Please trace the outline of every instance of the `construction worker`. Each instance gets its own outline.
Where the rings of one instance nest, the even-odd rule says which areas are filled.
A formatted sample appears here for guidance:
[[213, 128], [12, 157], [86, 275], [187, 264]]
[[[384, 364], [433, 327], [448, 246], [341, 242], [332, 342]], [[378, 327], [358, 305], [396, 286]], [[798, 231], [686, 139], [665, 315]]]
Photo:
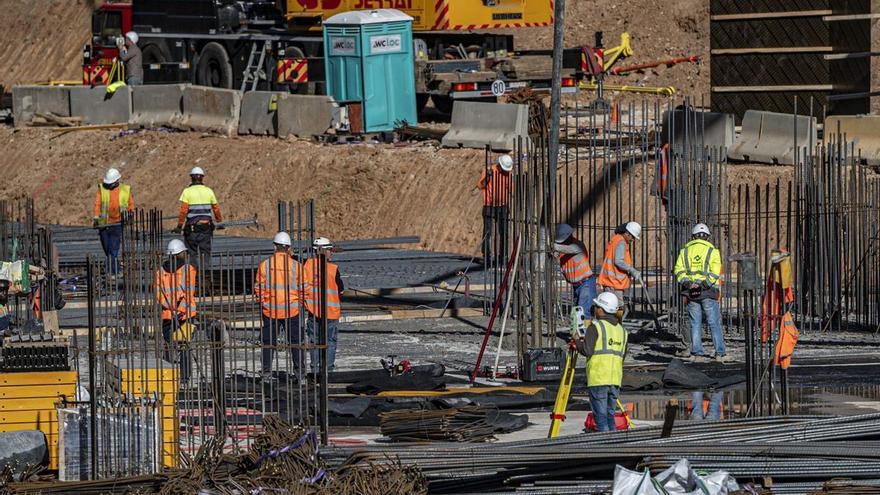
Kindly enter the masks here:
[[[337, 343], [337, 327], [341, 314], [341, 296], [344, 292], [344, 285], [337, 265], [330, 261], [332, 245], [327, 238], [319, 237], [312, 242], [315, 249], [324, 253], [327, 259], [326, 267], [327, 279], [326, 305], [327, 311], [326, 319], [327, 327], [327, 352], [328, 370], [332, 371], [335, 367], [335, 358]], [[323, 323], [324, 316], [321, 312], [321, 296], [320, 259], [317, 255], [306, 260], [303, 265], [303, 270], [305, 285], [305, 296], [306, 308], [309, 314], [307, 324], [307, 332], [312, 345], [319, 343], [319, 331]], [[310, 364], [312, 373], [317, 373], [320, 369], [320, 350], [314, 348], [310, 353]]]
[[214, 191], [203, 184], [205, 172], [201, 167], [195, 167], [190, 171], [191, 185], [183, 190], [179, 199], [180, 207], [176, 232], [183, 232], [187, 249], [200, 263], [202, 255], [206, 258], [205, 262], [209, 264], [212, 245], [213, 234], [215, 227], [215, 222], [222, 222], [222, 214]]
[[593, 300], [593, 319], [587, 329], [583, 339], [575, 339], [578, 352], [587, 358], [586, 372], [587, 376], [587, 385], [593, 414], [599, 431], [616, 431], [615, 412], [623, 376], [623, 364], [626, 351], [628, 337], [618, 317], [619, 303], [617, 296], [610, 292], [603, 292]]
[[633, 267], [631, 248], [631, 243], [640, 238], [642, 228], [638, 222], [629, 222], [615, 229], [615, 233], [606, 246], [601, 272], [598, 278], [599, 292], [613, 292], [617, 297], [618, 301], [623, 301], [623, 292], [630, 287], [632, 281], [642, 283], [641, 273]]
[[120, 39], [117, 44], [120, 51], [119, 58], [125, 65], [125, 83], [130, 86], [143, 85], [144, 81], [143, 60], [142, 52], [137, 45], [139, 37], [135, 31], [130, 31], [125, 34], [124, 38]]
[[709, 240], [711, 231], [706, 224], [699, 223], [692, 230], [691, 240], [680, 251], [674, 268], [674, 272], [681, 294], [687, 299], [687, 309], [691, 325], [691, 344], [690, 355], [692, 359], [699, 361], [705, 360], [702, 342], [702, 321], [704, 313], [710, 330], [716, 354], [716, 360], [720, 362], [728, 362], [722, 332], [719, 298], [722, 269], [722, 261], [720, 251]]
[[692, 394], [690, 420], [703, 420], [716, 421], [721, 419], [722, 413], [722, 408], [723, 392], [719, 391], [709, 392], [710, 398], [705, 400], [703, 391], [694, 391]]
[[2, 338], [10, 326], [10, 322], [11, 318], [8, 307], [9, 301], [9, 290], [11, 282], [5, 274], [0, 277], [0, 345], [2, 345]]
[[[262, 314], [261, 340], [262, 346], [262, 372], [267, 375], [271, 373], [275, 347], [277, 346], [279, 332], [285, 332], [289, 344], [300, 345], [300, 293], [302, 289], [302, 267], [292, 255], [291, 248], [291, 238], [287, 232], [278, 232], [273, 239], [275, 251], [273, 255], [259, 264], [254, 287], [254, 293], [261, 306]], [[296, 349], [292, 358], [296, 375], [300, 376], [302, 357], [302, 349]]]
[[489, 265], [493, 261], [492, 242], [492, 232], [494, 228], [497, 241], [495, 245], [503, 252], [494, 253], [499, 263], [503, 263], [506, 254], [508, 213], [511, 185], [511, 173], [513, 169], [513, 160], [510, 155], [500, 155], [495, 164], [482, 172], [476, 187], [483, 192], [483, 227], [482, 250], [485, 264]]
[[559, 259], [561, 270], [565, 279], [573, 287], [573, 305], [582, 307], [585, 314], [589, 314], [592, 302], [596, 295], [596, 281], [590, 264], [588, 251], [585, 245], [573, 235], [573, 229], [570, 225], [563, 223], [556, 226], [554, 249]]
[[123, 230], [121, 222], [123, 211], [131, 215], [134, 211], [134, 200], [129, 184], [120, 184], [121, 174], [116, 168], [109, 168], [105, 174], [101, 183], [96, 191], [94, 203], [93, 228], [97, 228], [103, 250], [107, 259], [110, 273], [117, 273], [119, 266], [118, 260]]
[[166, 348], [166, 357], [170, 362], [173, 358], [172, 349], [178, 349], [178, 357], [181, 383], [189, 381], [191, 365], [188, 345], [194, 323], [193, 319], [197, 314], [195, 297], [197, 272], [195, 267], [189, 263], [186, 245], [180, 239], [173, 239], [168, 243], [166, 251], [167, 257], [155, 274], [154, 283], [156, 297], [161, 307], [162, 333]]

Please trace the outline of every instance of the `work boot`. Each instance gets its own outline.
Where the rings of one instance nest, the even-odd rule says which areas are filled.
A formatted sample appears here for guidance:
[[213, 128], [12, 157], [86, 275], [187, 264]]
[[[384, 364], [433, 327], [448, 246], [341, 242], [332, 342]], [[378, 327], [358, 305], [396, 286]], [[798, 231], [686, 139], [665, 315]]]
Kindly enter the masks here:
[[723, 364], [725, 363], [729, 363], [733, 362], [733, 361], [732, 357], [725, 355], [716, 355], [715, 357], [715, 361]]
[[710, 362], [710, 360], [707, 356], [703, 355], [691, 354], [689, 360], [690, 361], [696, 363], [706, 363]]

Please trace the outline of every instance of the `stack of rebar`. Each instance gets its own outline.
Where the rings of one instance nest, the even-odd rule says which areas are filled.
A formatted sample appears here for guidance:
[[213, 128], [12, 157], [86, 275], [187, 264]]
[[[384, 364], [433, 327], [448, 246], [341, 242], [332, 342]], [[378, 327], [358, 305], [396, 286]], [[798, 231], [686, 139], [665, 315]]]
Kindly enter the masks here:
[[487, 416], [490, 412], [489, 408], [475, 406], [437, 410], [415, 409], [394, 411], [380, 414], [380, 428], [382, 434], [397, 442], [438, 441], [463, 442], [479, 442], [493, 438], [495, 427], [487, 421]]

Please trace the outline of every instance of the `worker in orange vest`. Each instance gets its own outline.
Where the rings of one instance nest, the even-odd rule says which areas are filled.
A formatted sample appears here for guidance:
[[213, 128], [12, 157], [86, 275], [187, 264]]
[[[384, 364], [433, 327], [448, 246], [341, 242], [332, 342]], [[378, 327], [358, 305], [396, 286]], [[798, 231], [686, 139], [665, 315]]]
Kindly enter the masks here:
[[590, 263], [588, 251], [584, 243], [573, 235], [573, 229], [570, 225], [563, 223], [556, 226], [554, 249], [560, 263], [560, 267], [564, 278], [573, 287], [573, 305], [582, 307], [585, 314], [589, 315], [593, 300], [596, 296], [596, 281]]
[[[330, 261], [332, 245], [327, 238], [321, 237], [314, 240], [313, 245], [316, 249], [325, 253], [327, 260], [326, 268], [327, 278], [326, 309], [327, 337], [327, 358], [328, 370], [332, 371], [335, 367], [335, 357], [337, 344], [338, 322], [341, 316], [341, 296], [344, 292], [344, 285], [337, 265]], [[303, 270], [305, 285], [305, 305], [309, 314], [307, 322], [307, 331], [311, 345], [319, 344], [319, 331], [325, 317], [321, 312], [321, 295], [320, 258], [316, 256], [306, 260], [303, 265]], [[310, 353], [310, 364], [312, 373], [318, 373], [320, 366], [320, 350], [314, 348]]]
[[195, 298], [197, 269], [189, 263], [186, 245], [180, 239], [172, 239], [166, 249], [167, 258], [156, 272], [154, 279], [154, 288], [157, 300], [161, 307], [162, 332], [166, 347], [166, 357], [169, 361], [173, 359], [171, 349], [177, 349], [181, 382], [185, 383], [189, 381], [191, 366], [188, 345], [194, 323], [193, 318], [197, 315]]
[[612, 292], [617, 296], [619, 301], [623, 301], [623, 292], [631, 286], [632, 281], [642, 283], [641, 274], [633, 265], [630, 243], [640, 239], [642, 227], [638, 222], [629, 222], [616, 229], [614, 235], [606, 246], [601, 270], [598, 280], [599, 292]]
[[109, 168], [95, 194], [94, 206], [93, 225], [98, 231], [102, 247], [108, 262], [109, 272], [114, 274], [118, 272], [118, 258], [121, 245], [122, 233], [122, 213], [132, 214], [135, 207], [130, 185], [120, 183], [121, 175], [117, 169]]
[[492, 232], [494, 227], [496, 238], [496, 245], [502, 253], [495, 253], [498, 262], [503, 263], [506, 256], [507, 234], [507, 226], [511, 185], [511, 173], [513, 169], [513, 160], [510, 155], [500, 155], [495, 165], [483, 170], [477, 184], [477, 188], [483, 192], [483, 227], [482, 250], [485, 264], [490, 264], [492, 259]]
[[[273, 239], [275, 250], [274, 254], [259, 265], [254, 286], [254, 293], [261, 306], [262, 316], [261, 341], [262, 345], [262, 373], [270, 374], [279, 332], [285, 332], [289, 344], [297, 346], [301, 344], [300, 301], [303, 280], [301, 264], [291, 255], [291, 238], [287, 232], [278, 232]], [[297, 348], [292, 357], [295, 373], [300, 376], [303, 357], [302, 349]]]

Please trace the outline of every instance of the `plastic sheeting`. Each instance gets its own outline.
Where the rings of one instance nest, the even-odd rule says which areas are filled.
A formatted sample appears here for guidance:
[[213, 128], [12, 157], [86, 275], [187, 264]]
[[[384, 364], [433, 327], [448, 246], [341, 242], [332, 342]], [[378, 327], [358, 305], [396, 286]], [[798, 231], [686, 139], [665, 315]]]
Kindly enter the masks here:
[[613, 495], [657, 495], [670, 494], [693, 495], [726, 495], [739, 490], [739, 486], [734, 478], [725, 471], [721, 470], [706, 476], [699, 475], [690, 465], [688, 459], [682, 458], [675, 464], [652, 478], [647, 468], [642, 472], [631, 471], [620, 466], [616, 466], [613, 487]]

